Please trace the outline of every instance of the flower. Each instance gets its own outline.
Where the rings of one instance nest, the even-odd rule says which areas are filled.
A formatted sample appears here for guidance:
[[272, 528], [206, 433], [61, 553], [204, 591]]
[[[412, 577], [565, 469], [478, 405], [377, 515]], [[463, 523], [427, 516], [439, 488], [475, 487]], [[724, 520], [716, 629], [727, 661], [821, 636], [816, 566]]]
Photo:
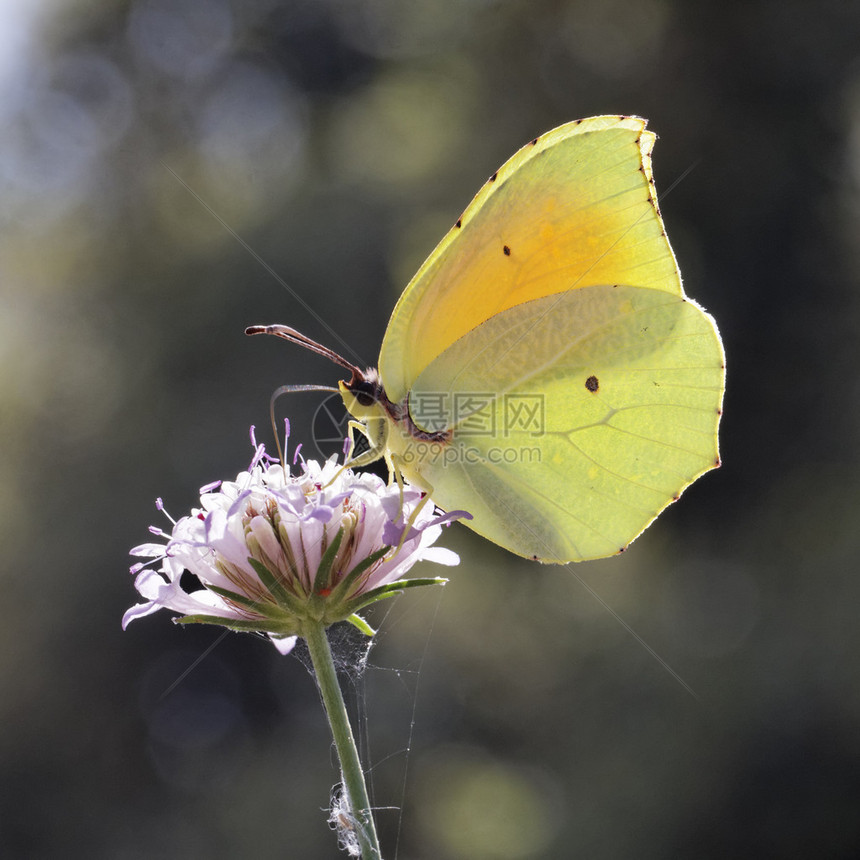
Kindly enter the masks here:
[[[132, 566], [136, 589], [146, 601], [131, 607], [123, 616], [123, 626], [163, 608], [180, 613], [177, 623], [214, 623], [233, 629], [266, 633], [281, 653], [289, 653], [307, 623], [328, 625], [347, 619], [370, 636], [374, 631], [356, 613], [365, 606], [416, 585], [443, 584], [445, 579], [402, 579], [417, 561], [426, 560], [446, 565], [456, 565], [460, 558], [448, 549], [433, 546], [444, 524], [464, 513], [437, 515], [432, 504], [423, 504], [423, 494], [409, 485], [389, 485], [373, 474], [356, 474], [332, 458], [321, 465], [314, 460], [302, 461], [295, 477], [254, 442], [255, 453], [249, 468], [234, 480], [202, 487], [200, 506], [174, 523], [170, 534], [152, 526], [149, 531], [166, 539], [166, 543], [147, 543], [130, 550], [133, 556], [151, 559]], [[194, 575], [202, 587], [190, 591], [185, 570]]]

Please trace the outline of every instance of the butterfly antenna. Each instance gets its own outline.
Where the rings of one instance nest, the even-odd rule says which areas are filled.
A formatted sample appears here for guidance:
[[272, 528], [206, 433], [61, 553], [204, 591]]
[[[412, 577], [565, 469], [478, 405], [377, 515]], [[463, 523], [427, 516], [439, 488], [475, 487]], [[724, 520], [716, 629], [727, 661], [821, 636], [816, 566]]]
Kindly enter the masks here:
[[274, 335], [305, 348], [317, 354], [327, 358], [334, 363], [351, 372], [354, 381], [364, 378], [364, 373], [356, 366], [331, 349], [323, 345], [292, 328], [281, 324], [261, 325], [247, 327], [244, 334], [249, 335], [265, 334]]
[[[245, 335], [269, 334], [277, 336], [307, 349], [328, 359], [352, 374], [351, 384], [363, 379], [365, 375], [360, 369], [332, 350], [286, 325], [276, 324], [251, 326], [245, 329]], [[284, 385], [275, 390], [270, 399], [270, 419], [280, 459], [285, 469], [288, 468], [284, 452], [281, 447], [275, 415], [275, 402], [284, 394], [297, 392], [320, 391], [338, 393], [339, 389], [330, 386], [300, 384], [296, 385]]]

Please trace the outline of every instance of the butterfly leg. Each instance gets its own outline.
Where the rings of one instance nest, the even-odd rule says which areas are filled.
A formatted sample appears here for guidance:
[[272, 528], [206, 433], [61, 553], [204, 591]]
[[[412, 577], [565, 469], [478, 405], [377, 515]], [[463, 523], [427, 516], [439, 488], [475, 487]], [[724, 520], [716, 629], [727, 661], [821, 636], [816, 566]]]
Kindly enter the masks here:
[[[348, 443], [344, 465], [338, 470], [329, 483], [333, 483], [342, 473], [345, 469], [364, 466], [384, 457], [389, 468], [389, 474], [392, 474], [393, 467], [386, 447], [387, 437], [387, 429], [382, 421], [378, 427], [368, 427], [369, 422], [354, 420], [349, 420], [347, 427], [347, 433]], [[357, 456], [353, 456], [355, 445], [355, 431], [362, 433], [368, 441], [370, 448]]]
[[[392, 557], [396, 556], [400, 551], [411, 531], [420, 513], [431, 499], [433, 488], [429, 483], [423, 481], [418, 487], [423, 493], [421, 500], [412, 512], [404, 525], [400, 540]], [[403, 517], [404, 495], [404, 483], [402, 471], [403, 459], [399, 454], [387, 452], [385, 456], [391, 473], [397, 482], [400, 494], [400, 500], [401, 520]]]
[[[365, 466], [383, 457], [389, 470], [389, 484], [396, 480], [399, 489], [401, 517], [403, 520], [404, 500], [403, 458], [399, 454], [391, 452], [388, 446], [388, 430], [386, 421], [371, 419], [365, 421], [353, 420], [348, 421], [348, 444], [344, 464], [332, 479], [334, 482], [344, 469]], [[404, 523], [400, 539], [391, 557], [396, 556], [406, 541], [419, 515], [427, 503], [431, 501], [432, 486], [423, 480], [417, 485], [424, 495]], [[364, 435], [371, 447], [360, 455], [353, 456], [356, 431]]]

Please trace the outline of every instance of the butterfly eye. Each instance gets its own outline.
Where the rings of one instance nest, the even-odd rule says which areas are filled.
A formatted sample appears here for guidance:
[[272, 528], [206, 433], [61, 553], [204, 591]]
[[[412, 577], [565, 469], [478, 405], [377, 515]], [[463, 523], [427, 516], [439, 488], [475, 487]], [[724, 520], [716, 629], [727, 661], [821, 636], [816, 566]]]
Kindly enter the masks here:
[[368, 407], [378, 401], [378, 386], [372, 382], [362, 380], [357, 383], [350, 389], [358, 402], [361, 406]]

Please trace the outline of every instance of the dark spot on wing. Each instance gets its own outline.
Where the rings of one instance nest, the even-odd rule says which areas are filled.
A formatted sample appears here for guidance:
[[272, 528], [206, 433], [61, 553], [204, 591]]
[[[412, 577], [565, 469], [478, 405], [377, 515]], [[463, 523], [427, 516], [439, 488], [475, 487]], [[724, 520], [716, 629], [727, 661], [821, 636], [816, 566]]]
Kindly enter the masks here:
[[495, 172], [489, 179], [488, 181], [491, 182], [495, 182], [497, 178], [499, 172]]
[[510, 256], [511, 252], [511, 250], [509, 246], [505, 245], [503, 247], [503, 252], [506, 256]]
[[586, 379], [585, 384], [586, 389], [592, 392], [598, 391], [599, 387], [599, 382], [596, 376], [592, 375]]
[[456, 228], [461, 228], [462, 226], [462, 219], [458, 219], [455, 225]]

